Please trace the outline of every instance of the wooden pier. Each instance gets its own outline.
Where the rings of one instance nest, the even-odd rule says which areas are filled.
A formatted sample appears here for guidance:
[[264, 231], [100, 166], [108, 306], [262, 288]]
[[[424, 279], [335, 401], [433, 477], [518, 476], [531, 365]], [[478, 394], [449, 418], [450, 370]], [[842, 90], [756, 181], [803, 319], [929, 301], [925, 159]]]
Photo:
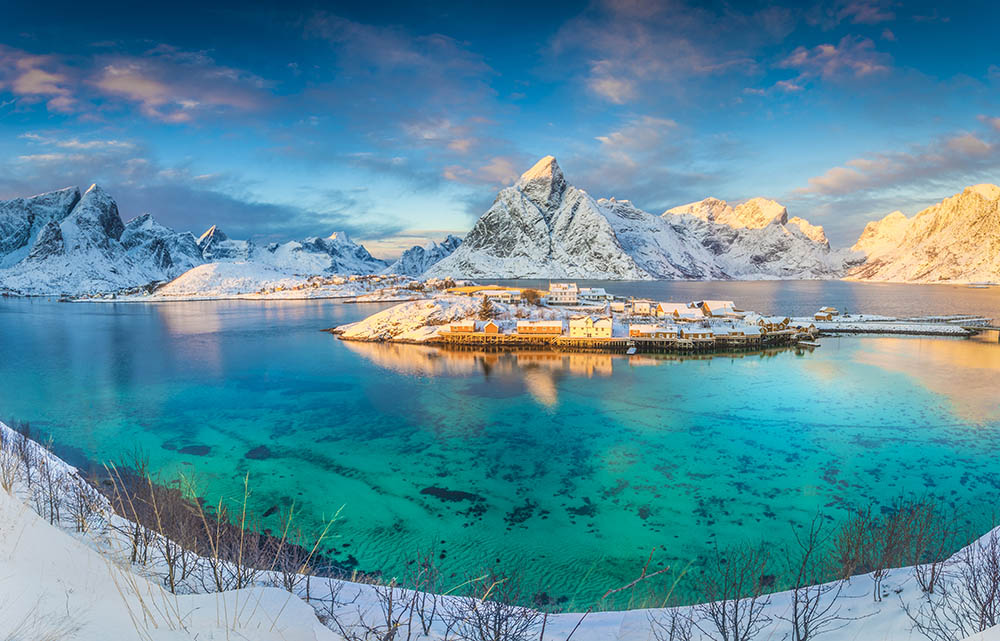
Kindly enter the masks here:
[[593, 338], [570, 337], [565, 335], [541, 335], [474, 332], [441, 332], [427, 343], [459, 348], [486, 349], [531, 348], [542, 348], [563, 351], [596, 351], [624, 353], [634, 348], [636, 353], [687, 353], [742, 350], [754, 350], [773, 346], [794, 345], [800, 340], [809, 340], [816, 337], [812, 334], [794, 330], [783, 330], [760, 335], [721, 335], [703, 338], [652, 337], [615, 337]]

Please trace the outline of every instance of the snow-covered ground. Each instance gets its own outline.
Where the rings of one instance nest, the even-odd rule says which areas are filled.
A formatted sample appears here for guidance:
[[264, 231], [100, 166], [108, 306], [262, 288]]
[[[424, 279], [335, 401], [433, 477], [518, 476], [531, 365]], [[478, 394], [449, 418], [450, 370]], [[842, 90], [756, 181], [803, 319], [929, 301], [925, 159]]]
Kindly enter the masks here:
[[[273, 573], [261, 573], [260, 585], [236, 591], [209, 594], [171, 594], [162, 588], [162, 576], [155, 561], [143, 566], [129, 565], [126, 542], [119, 531], [102, 526], [101, 518], [129, 523], [105, 512], [108, 502], [96, 499], [103, 509], [85, 533], [72, 533], [40, 517], [22, 480], [17, 480], [9, 492], [0, 489], [0, 639], [147, 639], [151, 641], [256, 639], [262, 641], [389, 639], [442, 640], [456, 637], [454, 621], [448, 624], [448, 612], [467, 612], [468, 598], [459, 596], [428, 596], [429, 601], [416, 599], [421, 594], [396, 588], [394, 618], [387, 622], [384, 607], [387, 588], [365, 583], [312, 578], [307, 602], [303, 581], [293, 594], [273, 587]], [[925, 637], [914, 629], [906, 608], [915, 614], [930, 598], [922, 592], [911, 568], [890, 569], [875, 601], [872, 575], [858, 575], [843, 583], [840, 589], [818, 592], [828, 632], [822, 636], [826, 641], [910, 641]], [[543, 636], [540, 615], [524, 637], [542, 641], [666, 641], [655, 632], [653, 622], [669, 622], [672, 612], [700, 621], [689, 636], [674, 638], [698, 641], [721, 638], [701, 614], [705, 606], [547, 615]], [[761, 598], [759, 633], [742, 639], [790, 639], [793, 592], [780, 592]], [[992, 580], [982, 567], [963, 564], [967, 551], [983, 563], [998, 558], [998, 552], [985, 554], [1000, 528], [949, 559], [941, 586], [959, 595], [966, 584], [957, 578], [962, 570], [979, 567], [987, 590]], [[31, 441], [36, 475], [43, 466], [52, 466], [59, 484], [85, 483], [74, 469]], [[986, 641], [1000, 638], [1000, 627], [969, 636], [956, 630], [941, 639]], [[11, 446], [22, 437], [0, 422], [1, 456], [11, 456]], [[426, 616], [432, 605], [436, 609], [425, 635], [416, 616], [408, 615], [418, 608]], [[321, 613], [328, 628], [316, 616]]]
[[831, 321], [820, 321], [807, 318], [792, 318], [793, 323], [813, 323], [819, 330], [835, 333], [926, 335], [933, 336], [969, 336], [971, 332], [962, 328], [961, 323], [944, 322], [938, 318], [929, 317], [925, 319], [915, 318], [899, 318], [875, 315], [853, 314], [849, 315], [834, 316]]
[[305, 275], [255, 262], [216, 262], [199, 265], [149, 293], [143, 289], [116, 295], [104, 294], [80, 300], [107, 300], [144, 302], [202, 300], [249, 299], [285, 300], [330, 298], [351, 299], [357, 298], [360, 303], [387, 300], [409, 300], [429, 296], [425, 292], [405, 288], [413, 280], [405, 277], [370, 275], [361, 276]]
[[[0, 489], [0, 639], [12, 641], [99, 641], [133, 639], [157, 641], [256, 639], [262, 641], [335, 641], [339, 637], [320, 624], [313, 609], [295, 595], [277, 588], [263, 586], [215, 594], [171, 594], [164, 589], [155, 574], [139, 573], [117, 549], [108, 532], [94, 529], [85, 535], [73, 535], [42, 518], [29, 504], [23, 483], [17, 483], [12, 494]], [[51, 465], [62, 482], [83, 482], [69, 466], [37, 446], [39, 465]], [[5, 451], [0, 456], [9, 456], [9, 444], [19, 436], [0, 422]]]

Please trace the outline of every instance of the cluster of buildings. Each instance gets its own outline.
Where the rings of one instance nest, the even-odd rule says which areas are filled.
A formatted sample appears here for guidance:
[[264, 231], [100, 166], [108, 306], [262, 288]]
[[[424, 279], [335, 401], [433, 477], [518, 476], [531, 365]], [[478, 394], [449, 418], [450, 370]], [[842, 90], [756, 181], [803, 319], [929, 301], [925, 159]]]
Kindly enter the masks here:
[[[788, 317], [766, 317], [739, 309], [730, 300], [703, 300], [687, 302], [662, 302], [641, 298], [616, 298], [601, 288], [579, 288], [576, 283], [552, 283], [539, 302], [551, 308], [562, 307], [566, 315], [563, 320], [551, 320], [552, 310], [548, 312], [550, 318], [543, 320], [464, 320], [450, 324], [441, 334], [445, 340], [462, 342], [480, 339], [513, 342], [561, 341], [569, 345], [588, 340], [599, 342], [603, 339], [632, 343], [638, 340], [669, 343], [738, 345], [759, 342], [766, 336], [794, 336], [814, 331], [815, 327], [793, 327]], [[447, 291], [508, 303], [519, 303], [522, 299], [522, 289], [498, 286], [470, 286], [453, 288]], [[569, 315], [571, 308], [592, 308], [596, 306], [604, 308], [596, 316], [584, 309], [578, 315]], [[836, 311], [826, 307], [822, 312]]]

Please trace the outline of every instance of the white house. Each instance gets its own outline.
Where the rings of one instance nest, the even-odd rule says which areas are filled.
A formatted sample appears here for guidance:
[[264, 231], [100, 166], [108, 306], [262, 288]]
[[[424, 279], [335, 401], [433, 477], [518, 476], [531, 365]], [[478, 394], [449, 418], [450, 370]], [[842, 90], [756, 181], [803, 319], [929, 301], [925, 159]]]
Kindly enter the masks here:
[[608, 294], [604, 288], [580, 288], [579, 293], [579, 301], [587, 303], [602, 304], [608, 301], [612, 300], [613, 296]]
[[610, 305], [610, 311], [618, 313], [625, 313], [626, 309], [626, 303], [623, 301], [613, 301]]
[[481, 296], [493, 301], [510, 304], [516, 304], [521, 302], [521, 291], [516, 289], [485, 289], [474, 294], [476, 296]]
[[668, 317], [679, 318], [681, 312], [686, 312], [689, 310], [688, 305], [684, 303], [668, 302], [661, 302], [657, 304], [656, 315], [662, 317]]
[[548, 304], [557, 305], [574, 305], [578, 304], [579, 298], [579, 290], [576, 283], [550, 283], [550, 285], [546, 300]]
[[735, 305], [733, 301], [719, 300], [704, 300], [690, 303], [690, 307], [700, 309], [705, 316], [714, 316], [718, 317], [730, 315], [735, 312]]
[[570, 337], [581, 338], [610, 338], [612, 334], [612, 330], [613, 324], [611, 318], [601, 318], [595, 319], [589, 315], [571, 318], [569, 322], [569, 332]]
[[655, 301], [644, 299], [636, 299], [632, 301], [632, 315], [654, 315], [657, 304]]

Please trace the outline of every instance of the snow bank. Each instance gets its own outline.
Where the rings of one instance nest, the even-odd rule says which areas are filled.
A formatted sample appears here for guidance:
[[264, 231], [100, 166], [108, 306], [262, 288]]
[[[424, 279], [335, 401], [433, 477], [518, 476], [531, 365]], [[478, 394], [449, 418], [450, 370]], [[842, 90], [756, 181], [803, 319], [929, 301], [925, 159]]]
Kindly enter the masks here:
[[[67, 638], [81, 641], [132, 638], [160, 641], [253, 639], [263, 641], [322, 641], [342, 638], [320, 624], [313, 608], [320, 610], [331, 626], [362, 638], [391, 638], [386, 634], [370, 635], [384, 618], [379, 593], [387, 589], [363, 583], [312, 578], [309, 603], [283, 590], [263, 586], [217, 594], [171, 595], [154, 582], [156, 567], [146, 567], [149, 577], [139, 576], [115, 550], [115, 541], [99, 540], [100, 530], [73, 536], [41, 519], [25, 502], [0, 490], [0, 601], [4, 608], [0, 617], [0, 638]], [[871, 575], [859, 575], [844, 584], [833, 610], [839, 621], [822, 637], [827, 641], [913, 641], [924, 638], [913, 626], [903, 607], [917, 608], [927, 599], [913, 577], [913, 568], [892, 569], [883, 583], [882, 601], [873, 601]], [[548, 615], [544, 640], [605, 641], [657, 641], [649, 621], [669, 616], [670, 609], [635, 610]], [[395, 637], [432, 641], [454, 638], [454, 629], [440, 617], [462, 597], [435, 596], [437, 616], [428, 636], [418, 629], [419, 621], [399, 611]], [[763, 614], [767, 620], [756, 639], [786, 639], [793, 593], [783, 592], [767, 596]], [[31, 441], [40, 461], [81, 482], [74, 469]], [[396, 607], [412, 602], [413, 591], [395, 588]], [[968, 637], [968, 641], [1000, 639], [999, 627]], [[21, 436], [0, 422], [5, 449]], [[695, 630], [691, 641], [703, 641], [712, 638]], [[690, 615], [696, 605], [675, 610]], [[990, 540], [990, 532], [972, 546]], [[55, 637], [44, 637], [47, 631], [59, 632]]]

